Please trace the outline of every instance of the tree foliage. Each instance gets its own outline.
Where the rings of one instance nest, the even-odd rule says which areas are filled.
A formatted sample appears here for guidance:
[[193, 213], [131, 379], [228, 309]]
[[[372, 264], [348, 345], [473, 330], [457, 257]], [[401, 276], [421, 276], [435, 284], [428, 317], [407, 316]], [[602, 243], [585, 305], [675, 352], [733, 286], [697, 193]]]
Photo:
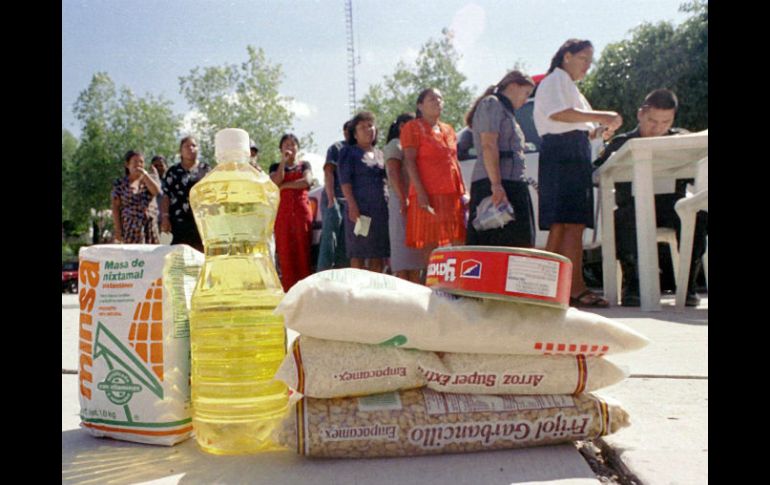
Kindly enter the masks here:
[[62, 212], [63, 219], [84, 231], [93, 219], [93, 214], [109, 209], [112, 182], [124, 173], [123, 155], [129, 150], [143, 151], [147, 162], [155, 154], [161, 154], [171, 158], [177, 149], [176, 139], [181, 119], [171, 110], [171, 102], [155, 96], [137, 97], [128, 88], [122, 88], [119, 93], [114, 83], [106, 73], [96, 73], [88, 87], [80, 93], [74, 107], [75, 118], [81, 123], [81, 137], [79, 143], [66, 164], [64, 158], [65, 135], [63, 131]]
[[[78, 139], [66, 129], [62, 129], [62, 149], [61, 168], [62, 184], [66, 183], [72, 172], [72, 160], [78, 146]], [[62, 196], [62, 220], [67, 220], [69, 217], [69, 209], [70, 201], [66, 199], [70, 194], [63, 191]]]
[[[265, 169], [272, 163], [278, 161], [278, 143], [282, 135], [290, 131], [295, 117], [289, 106], [292, 98], [279, 94], [279, 90], [283, 76], [281, 64], [269, 64], [263, 50], [248, 46], [248, 58], [244, 63], [192, 69], [188, 75], [180, 77], [180, 91], [189, 103], [200, 115], [192, 120], [193, 134], [197, 135], [202, 158], [210, 163], [214, 163], [214, 134], [224, 128], [240, 128], [246, 130], [260, 148], [260, 163]], [[301, 146], [306, 150], [312, 148], [312, 134], [301, 137]]]
[[403, 112], [415, 112], [417, 95], [425, 89], [432, 87], [439, 89], [444, 99], [444, 109], [441, 116], [441, 120], [451, 125], [458, 131], [464, 124], [464, 116], [473, 100], [473, 93], [475, 89], [462, 86], [467, 78], [456, 67], [461, 56], [452, 45], [452, 32], [444, 28], [440, 40], [429, 39], [421, 48], [414, 65], [408, 65], [400, 60], [393, 74], [384, 78], [382, 83], [372, 85], [360, 102], [362, 109], [374, 113], [381, 132]]
[[693, 130], [708, 129], [708, 4], [702, 0], [683, 4], [680, 10], [694, 13], [691, 17], [675, 28], [670, 22], [645, 23], [630, 31], [631, 38], [607, 46], [601, 54], [596, 69], [587, 76], [583, 84], [583, 91], [595, 109], [610, 109], [618, 112], [624, 117], [623, 132], [636, 126], [636, 111], [647, 93], [658, 88], [668, 88], [676, 92], [680, 105], [675, 124]]

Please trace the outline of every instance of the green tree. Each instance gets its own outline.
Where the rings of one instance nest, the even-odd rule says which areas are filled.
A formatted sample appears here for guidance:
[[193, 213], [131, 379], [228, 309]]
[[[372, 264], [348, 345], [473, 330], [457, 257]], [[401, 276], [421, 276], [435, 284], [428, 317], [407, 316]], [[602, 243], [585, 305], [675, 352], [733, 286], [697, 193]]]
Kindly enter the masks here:
[[128, 88], [121, 88], [119, 96], [114, 83], [106, 73], [96, 73], [88, 87], [80, 93], [74, 107], [75, 116], [81, 124], [81, 139], [63, 173], [63, 212], [75, 227], [82, 231], [86, 230], [92, 222], [96, 222], [100, 231], [111, 221], [104, 211], [110, 209], [110, 197], [113, 181], [123, 175], [123, 156], [129, 150], [143, 151], [147, 159], [156, 153], [170, 155], [176, 150], [176, 137], [181, 118], [172, 112], [170, 101], [150, 95], [139, 99]]
[[624, 117], [623, 132], [636, 126], [636, 112], [645, 95], [656, 88], [670, 88], [677, 94], [680, 104], [676, 124], [692, 130], [706, 129], [708, 125], [708, 5], [704, 0], [683, 4], [679, 10], [693, 12], [693, 16], [677, 27], [668, 22], [661, 22], [657, 24], [645, 23], [630, 31], [631, 38], [607, 46], [603, 51], [595, 69], [583, 81], [583, 91], [594, 108], [616, 110]]
[[[62, 152], [61, 165], [62, 183], [64, 184], [68, 179], [72, 171], [72, 160], [78, 146], [78, 141], [76, 137], [66, 129], [62, 129]], [[63, 191], [62, 196], [62, 220], [64, 221], [69, 218], [69, 202], [65, 199], [68, 194]]]
[[397, 64], [395, 72], [390, 76], [386, 76], [382, 83], [371, 86], [360, 102], [362, 109], [374, 113], [381, 132], [402, 113], [415, 111], [415, 104], [418, 94], [426, 88], [434, 87], [440, 90], [444, 99], [444, 109], [441, 116], [441, 120], [451, 125], [458, 131], [464, 124], [464, 116], [473, 100], [473, 93], [476, 87], [469, 88], [462, 86], [467, 78], [456, 68], [460, 55], [452, 45], [452, 32], [444, 28], [440, 40], [429, 39], [421, 48], [414, 65], [408, 65], [402, 61]]
[[[279, 93], [283, 75], [281, 64], [269, 64], [263, 50], [248, 46], [248, 60], [239, 65], [233, 64], [215, 67], [193, 68], [187, 76], [180, 77], [180, 91], [189, 103], [201, 116], [192, 120], [193, 133], [197, 135], [202, 157], [209, 163], [214, 163], [214, 134], [224, 128], [240, 128], [246, 130], [260, 148], [260, 164], [266, 169], [270, 163], [278, 161], [278, 143], [281, 136], [290, 131], [295, 117], [288, 107], [292, 99]], [[312, 150], [312, 133], [299, 137], [304, 150]]]

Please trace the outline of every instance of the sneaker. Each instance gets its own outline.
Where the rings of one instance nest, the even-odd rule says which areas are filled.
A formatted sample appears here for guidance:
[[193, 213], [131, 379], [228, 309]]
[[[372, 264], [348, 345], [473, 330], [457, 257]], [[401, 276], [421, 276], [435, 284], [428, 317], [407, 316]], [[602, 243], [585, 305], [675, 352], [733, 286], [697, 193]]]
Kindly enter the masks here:
[[685, 306], [690, 307], [696, 307], [700, 304], [700, 299], [695, 292], [689, 292], [686, 296]]

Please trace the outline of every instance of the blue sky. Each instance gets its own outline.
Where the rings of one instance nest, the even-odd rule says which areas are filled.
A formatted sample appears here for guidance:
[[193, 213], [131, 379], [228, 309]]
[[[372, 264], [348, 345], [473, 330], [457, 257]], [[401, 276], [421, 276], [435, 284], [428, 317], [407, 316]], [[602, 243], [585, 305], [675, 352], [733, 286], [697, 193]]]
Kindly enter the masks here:
[[[295, 132], [300, 136], [313, 131], [317, 152], [325, 152], [326, 147], [340, 137], [340, 126], [349, 114], [344, 0], [62, 0], [62, 127], [79, 137], [80, 129], [71, 111], [74, 102], [96, 72], [106, 71], [118, 87], [129, 87], [136, 95], [160, 95], [172, 101], [175, 112], [185, 114], [191, 110], [180, 93], [178, 78], [197, 66], [215, 66], [242, 62], [247, 59], [246, 45], [263, 48], [270, 63], [280, 63], [285, 74], [280, 93], [294, 98]], [[355, 41], [360, 62], [356, 67], [356, 93], [359, 100], [371, 85], [392, 74], [398, 61], [413, 62], [421, 45], [431, 38], [439, 38], [443, 26], [455, 30], [455, 45], [462, 56], [459, 67], [468, 79], [466, 83], [478, 95], [487, 86], [496, 82], [518, 61], [531, 75], [545, 72], [555, 51], [567, 38], [586, 38], [594, 43], [597, 59], [606, 45], [629, 37], [629, 30], [644, 22], [670, 21], [678, 25], [689, 16], [677, 10], [684, 0], [400, 0], [396, 2], [353, 0]]]

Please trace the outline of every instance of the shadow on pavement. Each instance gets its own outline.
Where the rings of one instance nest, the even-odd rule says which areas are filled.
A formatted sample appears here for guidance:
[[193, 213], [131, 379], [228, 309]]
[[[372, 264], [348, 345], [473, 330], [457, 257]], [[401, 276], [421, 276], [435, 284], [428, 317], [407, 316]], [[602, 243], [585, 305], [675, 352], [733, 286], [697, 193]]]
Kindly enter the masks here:
[[577, 480], [572, 483], [595, 483], [596, 477], [585, 462], [576, 470], [575, 466], [560, 466], [560, 460], [551, 461], [553, 466], [542, 466], [543, 455], [561, 457], [576, 452], [572, 444], [549, 447], [503, 450], [463, 454], [397, 458], [333, 460], [303, 458], [290, 451], [283, 451], [241, 456], [213, 456], [199, 451], [193, 438], [172, 447], [153, 446], [92, 437], [81, 429], [62, 431], [62, 484], [91, 484], [108, 483], [117, 485], [158, 480], [170, 483], [195, 484], [263, 483], [267, 484], [284, 483], [320, 484], [343, 483], [391, 484], [396, 483], [456, 483], [473, 475], [485, 482], [491, 479], [506, 483], [523, 483], [568, 479]]
[[674, 323], [701, 326], [708, 326], [708, 307], [686, 308], [684, 312], [678, 312], [673, 308], [664, 304], [661, 311], [657, 312], [647, 311], [642, 311], [638, 308], [632, 308], [619, 306], [609, 308], [583, 309], [583, 310], [602, 315], [609, 318], [618, 319], [651, 319]]

